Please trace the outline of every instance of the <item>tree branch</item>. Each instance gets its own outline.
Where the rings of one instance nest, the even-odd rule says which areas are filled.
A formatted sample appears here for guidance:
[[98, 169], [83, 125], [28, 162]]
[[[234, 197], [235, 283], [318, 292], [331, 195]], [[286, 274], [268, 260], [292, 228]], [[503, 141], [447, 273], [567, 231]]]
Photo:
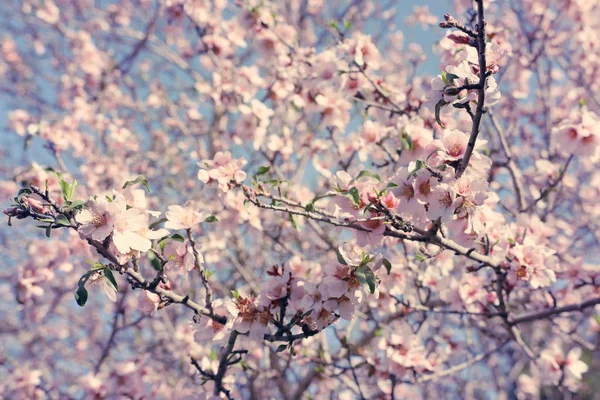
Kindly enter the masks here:
[[486, 79], [487, 79], [486, 71], [487, 67], [486, 56], [486, 38], [483, 0], [477, 0], [478, 10], [477, 48], [479, 65], [479, 86], [477, 90], [478, 96], [476, 110], [473, 120], [470, 138], [462, 160], [456, 171], [456, 177], [460, 178], [468, 166], [469, 161], [474, 150], [475, 145], [480, 129], [481, 120], [484, 112], [485, 94]]
[[567, 312], [582, 311], [587, 308], [592, 307], [600, 303], [600, 296], [580, 303], [568, 305], [556, 308], [551, 308], [522, 315], [515, 318], [508, 322], [512, 325], [521, 324], [519, 323], [529, 322], [545, 318], [550, 316]]

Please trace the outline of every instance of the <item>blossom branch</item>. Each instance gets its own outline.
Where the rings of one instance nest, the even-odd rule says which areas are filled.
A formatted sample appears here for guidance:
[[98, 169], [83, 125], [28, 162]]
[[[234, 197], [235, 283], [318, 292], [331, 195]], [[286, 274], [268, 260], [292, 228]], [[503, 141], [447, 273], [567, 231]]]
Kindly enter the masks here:
[[215, 384], [214, 395], [218, 396], [221, 392], [225, 394], [228, 399], [232, 398], [229, 390], [225, 389], [223, 385], [223, 379], [229, 365], [228, 358], [232, 352], [235, 345], [237, 339], [238, 333], [237, 331], [232, 331], [229, 337], [227, 345], [223, 351], [221, 355], [217, 372], [215, 375], [214, 380]]
[[201, 279], [204, 288], [206, 293], [205, 296], [205, 305], [208, 310], [210, 315], [213, 316], [215, 315], [212, 303], [212, 298], [213, 294], [209, 284], [205, 269], [200, 265], [199, 258], [200, 257], [197, 249], [196, 244], [191, 231], [191, 227], [186, 230], [188, 239], [190, 243], [193, 252], [195, 268], [198, 269]]
[[597, 298], [590, 299], [583, 302], [574, 304], [566, 305], [561, 307], [549, 308], [544, 310], [533, 312], [532, 313], [519, 316], [508, 322], [514, 326], [515, 325], [526, 322], [536, 321], [537, 320], [547, 318], [547, 317], [567, 312], [582, 311], [587, 308], [600, 304], [600, 297], [595, 297]]
[[[385, 230], [384, 235], [408, 240], [425, 241], [453, 251], [457, 254], [462, 255], [485, 265], [497, 268], [498, 264], [493, 259], [478, 252], [473, 248], [467, 248], [458, 244], [451, 240], [437, 235], [432, 235], [431, 232], [415, 227], [411, 227], [411, 230], [420, 236], [413, 236], [391, 230]], [[265, 204], [259, 201], [256, 196], [251, 194], [249, 188], [242, 186], [247, 199], [257, 207], [270, 210], [289, 213], [302, 216], [316, 221], [330, 224], [336, 226], [349, 228], [366, 232], [371, 232], [371, 230], [360, 225], [355, 222], [341, 222], [337, 221], [336, 217], [323, 210], [318, 210], [313, 207], [313, 211], [298, 210], [269, 204]], [[257, 195], [275, 200], [276, 198], [265, 193]], [[379, 218], [370, 218], [365, 220], [366, 222], [381, 219]], [[298, 203], [293, 203], [295, 207], [303, 207]]]
[[477, 0], [478, 13], [477, 37], [476, 42], [478, 55], [479, 69], [479, 79], [477, 91], [478, 94], [476, 110], [473, 119], [471, 132], [467, 146], [461, 162], [456, 171], [456, 177], [461, 177], [467, 167], [472, 154], [474, 150], [476, 141], [480, 130], [480, 125], [484, 111], [485, 95], [485, 89], [487, 76], [486, 71], [487, 67], [486, 56], [486, 38], [483, 0]]

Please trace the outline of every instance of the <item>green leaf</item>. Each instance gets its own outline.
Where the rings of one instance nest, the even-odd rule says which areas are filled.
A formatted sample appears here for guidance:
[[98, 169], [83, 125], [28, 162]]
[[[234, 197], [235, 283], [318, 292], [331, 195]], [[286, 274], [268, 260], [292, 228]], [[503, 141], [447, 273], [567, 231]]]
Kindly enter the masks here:
[[415, 168], [409, 173], [408, 178], [412, 177], [414, 175], [420, 170], [425, 167], [426, 164], [422, 161], [421, 160], [417, 160], [416, 163]]
[[386, 193], [388, 189], [392, 188], [396, 188], [399, 186], [396, 184], [391, 182], [387, 184], [386, 187], [379, 192], [379, 196], [384, 196]]
[[282, 352], [286, 350], [288, 346], [284, 344], [280, 345], [279, 345], [276, 350], [276, 353], [278, 353]]
[[373, 173], [367, 170], [362, 170], [358, 175], [356, 179], [359, 179], [365, 176], [373, 178], [380, 182], [383, 182], [381, 178], [378, 174]]
[[74, 294], [75, 299], [77, 304], [81, 307], [83, 307], [87, 301], [88, 297], [88, 293], [84, 286], [80, 286]]
[[333, 28], [337, 30], [338, 29], [338, 25], [337, 21], [330, 21], [328, 25]]
[[68, 186], [67, 199], [65, 200], [70, 201], [72, 201], [73, 198], [75, 193], [75, 190], [78, 184], [77, 180], [74, 180], [71, 185]]
[[427, 260], [427, 256], [424, 256], [426, 255], [420, 253], [416, 253], [415, 256], [415, 260], [420, 262], [423, 261]]
[[148, 180], [143, 176], [138, 176], [137, 178], [131, 181], [126, 181], [122, 188], [122, 189], [126, 189], [128, 186], [132, 186], [137, 184], [141, 184], [145, 187], [149, 194], [151, 192]]
[[83, 307], [86, 302], [88, 298], [88, 293], [86, 289], [85, 290], [85, 285], [91, 276], [93, 272], [91, 271], [90, 271], [81, 276], [78, 282], [78, 288], [74, 295], [76, 301], [79, 306]]
[[167, 218], [162, 218], [152, 223], [149, 227], [150, 230], [152, 230], [156, 228], [157, 227], [162, 223], [167, 221]]
[[93, 271], [100, 269], [104, 269], [106, 266], [103, 264], [95, 261], [89, 260], [85, 260], [85, 262], [89, 264], [92, 268], [90, 269]]
[[318, 201], [324, 198], [335, 196], [335, 195], [330, 194], [327, 194], [323, 195], [319, 195], [315, 197], [305, 206], [305, 210], [308, 211], [313, 211], [314, 209], [314, 204]]
[[348, 20], [344, 20], [343, 23], [344, 21], [344, 28], [347, 32], [352, 26], [352, 22]]
[[270, 171], [271, 167], [272, 166], [261, 166], [260, 168], [259, 166], [257, 173], [253, 176], [256, 177], [267, 174]]
[[172, 235], [169, 237], [173, 240], [180, 242], [184, 242], [185, 240], [185, 238], [181, 235], [176, 233]]
[[454, 80], [459, 78], [459, 76], [450, 73], [446, 73], [446, 82], [447, 84]]
[[26, 188], [23, 188], [19, 190], [17, 197], [17, 201], [20, 201], [21, 197], [25, 195], [29, 195], [33, 193], [32, 192], [30, 189]]
[[365, 265], [371, 262], [374, 258], [373, 256], [366, 254], [363, 253], [362, 258], [360, 265], [361, 266]]
[[382, 261], [383, 265], [385, 268], [387, 272], [388, 276], [390, 275], [392, 266], [389, 260], [388, 260], [384, 258]]
[[441, 108], [449, 103], [447, 102], [442, 98], [443, 99], [439, 100], [435, 107], [435, 117], [436, 121], [440, 127], [445, 128], [445, 126], [441, 123], [440, 116]]
[[339, 249], [336, 248], [336, 254], [338, 262], [343, 265], [348, 265], [346, 261], [339, 250]]
[[57, 224], [64, 226], [70, 226], [71, 224], [69, 220], [65, 215], [61, 214], [60, 214], [56, 216], [54, 222]]
[[46, 227], [46, 229], [45, 234], [48, 239], [49, 237], [50, 239], [51, 235], [52, 224], [51, 224]]
[[367, 285], [371, 294], [375, 292], [376, 283], [376, 279], [374, 274], [368, 266], [364, 265], [359, 268], [355, 271], [355, 275], [359, 282], [364, 285], [365, 284]]
[[77, 201], [68, 202], [66, 206], [63, 208], [67, 211], [71, 211], [72, 210], [82, 208], [85, 203], [84, 201], [80, 200], [75, 200]]
[[459, 78], [457, 75], [445, 72], [446, 71], [442, 71], [442, 74], [441, 74], [443, 81], [446, 85], [452, 84], [452, 81]]
[[232, 290], [231, 293], [234, 298], [234, 299], [238, 300], [240, 297], [239, 291], [236, 289], [237, 290]]
[[409, 151], [413, 149], [414, 147], [412, 140], [412, 139], [409, 135], [405, 134], [403, 134], [400, 138], [401, 146], [402, 144], [403, 148]]
[[59, 172], [55, 172], [55, 173], [59, 180], [59, 185], [60, 185], [64, 200], [69, 201], [72, 199], [68, 198], [67, 194], [69, 191], [69, 186], [71, 186], [67, 183]]
[[111, 270], [107, 267], [104, 269], [104, 273], [103, 278], [108, 285], [114, 290], [118, 293], [118, 286], [114, 276]]
[[289, 218], [291, 225], [292, 223], [293, 228], [297, 230], [297, 231], [301, 231], [300, 230], [297, 223], [295, 215], [294, 215], [291, 213], [289, 213]]
[[219, 221], [216, 216], [212, 215], [211, 215], [203, 222], [208, 222], [210, 223], [217, 222]]
[[353, 187], [348, 190], [348, 194], [350, 195], [354, 205], [355, 205], [358, 207], [360, 207], [360, 202], [361, 204], [360, 198], [360, 194], [357, 188], [355, 187]]

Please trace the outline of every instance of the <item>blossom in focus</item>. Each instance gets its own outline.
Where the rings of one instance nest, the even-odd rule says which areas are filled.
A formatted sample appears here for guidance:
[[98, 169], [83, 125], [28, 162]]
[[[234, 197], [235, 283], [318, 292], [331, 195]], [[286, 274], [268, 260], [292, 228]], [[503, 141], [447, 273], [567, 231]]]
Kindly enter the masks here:
[[112, 231], [114, 226], [117, 209], [116, 204], [109, 202], [103, 195], [89, 200], [85, 208], [75, 216], [75, 221], [82, 225], [78, 229], [81, 236], [85, 238], [89, 238], [100, 241], [104, 240]]
[[163, 237], [169, 232], [165, 229], [161, 229], [154, 231], [148, 229], [149, 221], [149, 215], [138, 209], [131, 208], [119, 213], [115, 221], [112, 241], [119, 252], [123, 254], [126, 254], [133, 250], [145, 252], [151, 248], [151, 240]]

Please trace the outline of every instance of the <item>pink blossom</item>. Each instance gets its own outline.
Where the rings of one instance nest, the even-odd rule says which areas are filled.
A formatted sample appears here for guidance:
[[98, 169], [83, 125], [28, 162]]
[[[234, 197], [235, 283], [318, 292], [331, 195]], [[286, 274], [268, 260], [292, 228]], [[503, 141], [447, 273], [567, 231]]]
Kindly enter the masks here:
[[110, 202], [106, 197], [101, 196], [88, 200], [86, 207], [79, 213], [75, 217], [76, 222], [80, 224], [78, 231], [82, 237], [89, 238], [100, 241], [104, 240], [113, 230], [118, 210], [116, 203]]
[[242, 158], [233, 160], [230, 152], [217, 152], [213, 160], [205, 160], [198, 164], [202, 169], [198, 173], [198, 179], [202, 182], [206, 183], [212, 180], [217, 181], [219, 185], [219, 189], [223, 192], [229, 191], [231, 183], [241, 183], [246, 177], [246, 173], [240, 169], [246, 164], [246, 160]]
[[[185, 243], [174, 240], [169, 240], [165, 245], [163, 252], [163, 255], [167, 261], [164, 268], [168, 271], [175, 271], [178, 275], [187, 276], [187, 272], [195, 268], [195, 258], [191, 246]], [[198, 252], [198, 262], [202, 264], [204, 261], [202, 254]]]
[[145, 252], [151, 248], [151, 239], [158, 239], [164, 236], [168, 233], [165, 228], [154, 231], [148, 229], [149, 221], [148, 215], [138, 209], [131, 208], [119, 213], [115, 220], [112, 241], [118, 251], [122, 254], [126, 254], [133, 250]]
[[204, 211], [196, 211], [196, 206], [192, 203], [188, 202], [184, 207], [177, 205], [170, 205], [166, 214], [167, 221], [164, 226], [168, 229], [176, 230], [183, 229], [190, 229], [210, 216], [210, 214]]
[[348, 41], [341, 45], [342, 50], [346, 52], [351, 58], [354, 63], [359, 66], [375, 70], [379, 69], [381, 56], [376, 46], [373, 44], [370, 36], [359, 33], [357, 33]]
[[154, 293], [144, 290], [138, 296], [138, 307], [141, 312], [147, 314], [153, 314], [157, 310], [160, 303], [160, 296]]

